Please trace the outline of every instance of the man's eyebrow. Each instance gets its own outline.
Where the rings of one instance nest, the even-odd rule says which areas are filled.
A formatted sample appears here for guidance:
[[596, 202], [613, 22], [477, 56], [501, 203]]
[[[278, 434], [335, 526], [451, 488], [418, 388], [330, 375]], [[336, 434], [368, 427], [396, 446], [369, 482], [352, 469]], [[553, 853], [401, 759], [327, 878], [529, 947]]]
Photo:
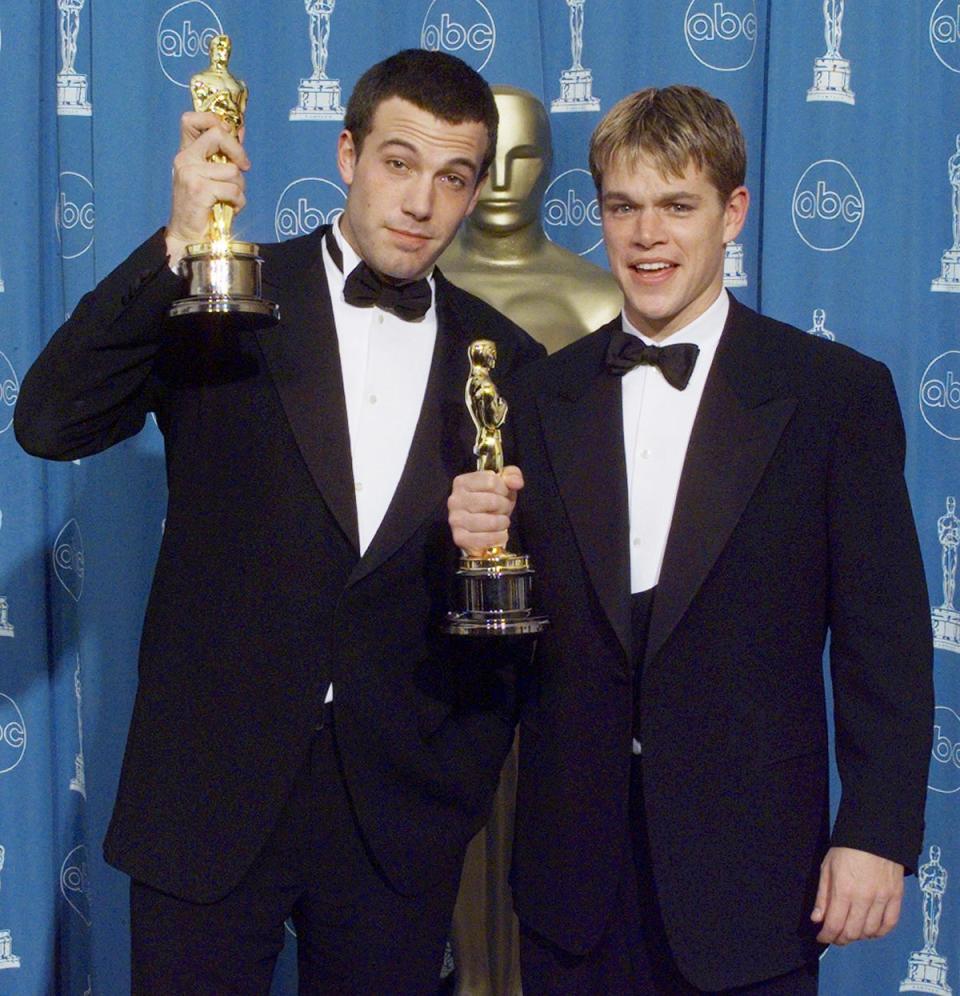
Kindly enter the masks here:
[[[702, 200], [702, 195], [696, 192], [681, 189], [665, 191], [654, 199], [658, 203], [668, 202], [676, 200], [693, 200], [698, 201]], [[616, 190], [610, 190], [604, 192], [602, 197], [603, 201], [613, 200], [636, 203], [636, 198], [629, 193]]]
[[702, 195], [696, 192], [679, 189], [680, 190], [668, 191], [658, 198], [658, 201], [668, 201], [681, 199], [686, 200], [693, 200], [698, 201], [702, 199]]
[[378, 147], [379, 150], [384, 150], [391, 146], [400, 146], [407, 149], [413, 153], [417, 153], [418, 151], [415, 145], [407, 140], [396, 137], [382, 140]]
[[[411, 142], [403, 138], [396, 137], [384, 139], [378, 147], [378, 151], [385, 151], [394, 146], [398, 146], [407, 150], [414, 155], [419, 155], [419, 149]], [[477, 164], [470, 158], [466, 156], [454, 156], [444, 163], [444, 168], [450, 168], [456, 166], [462, 166], [467, 169], [474, 175], [478, 172]]]

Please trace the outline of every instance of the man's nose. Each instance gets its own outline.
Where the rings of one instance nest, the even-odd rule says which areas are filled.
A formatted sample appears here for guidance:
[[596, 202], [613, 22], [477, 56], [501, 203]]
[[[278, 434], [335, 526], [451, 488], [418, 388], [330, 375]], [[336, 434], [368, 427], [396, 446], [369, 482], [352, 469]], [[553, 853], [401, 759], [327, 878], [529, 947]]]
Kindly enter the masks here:
[[419, 220], [426, 220], [432, 215], [432, 211], [435, 193], [432, 177], [419, 175], [411, 178], [411, 182], [405, 186], [403, 208], [406, 213]]
[[648, 247], [662, 243], [664, 239], [664, 231], [662, 221], [657, 210], [643, 209], [636, 212], [634, 226], [631, 239], [637, 244], [644, 247]]

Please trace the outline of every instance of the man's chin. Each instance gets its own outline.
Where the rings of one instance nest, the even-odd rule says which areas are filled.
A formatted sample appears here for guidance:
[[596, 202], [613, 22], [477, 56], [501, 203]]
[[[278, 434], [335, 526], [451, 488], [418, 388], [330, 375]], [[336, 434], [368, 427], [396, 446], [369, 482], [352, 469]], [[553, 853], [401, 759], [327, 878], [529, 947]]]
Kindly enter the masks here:
[[427, 267], [414, 269], [391, 267], [388, 271], [380, 270], [374, 267], [381, 276], [389, 282], [400, 284], [413, 282], [427, 275], [430, 271], [433, 264]]
[[396, 255], [392, 253], [390, 258], [383, 261], [383, 268], [374, 261], [367, 262], [384, 277], [394, 282], [402, 283], [415, 281], [427, 275], [433, 267], [439, 254], [425, 257], [418, 254], [415, 258], [407, 254]]

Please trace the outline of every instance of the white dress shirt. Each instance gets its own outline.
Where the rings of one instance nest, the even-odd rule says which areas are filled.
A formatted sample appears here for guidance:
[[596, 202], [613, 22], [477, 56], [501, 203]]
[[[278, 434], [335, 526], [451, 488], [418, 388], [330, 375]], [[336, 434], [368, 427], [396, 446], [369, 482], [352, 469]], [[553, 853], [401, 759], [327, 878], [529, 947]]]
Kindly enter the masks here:
[[632, 326], [624, 314], [621, 325], [626, 333], [636, 335], [648, 344], [695, 343], [700, 349], [688, 386], [682, 391], [670, 386], [657, 366], [639, 365], [622, 377], [622, 409], [629, 506], [631, 592], [647, 591], [658, 583], [689, 439], [704, 387], [729, 310], [729, 297], [722, 290], [716, 301], [698, 318], [666, 339], [655, 343]]
[[[324, 263], [329, 286], [338, 340], [348, 422], [361, 554], [366, 550], [377, 531], [391, 501], [405, 465], [424, 398], [437, 331], [435, 300], [422, 320], [406, 321], [377, 307], [357, 307], [346, 303], [343, 296], [345, 277], [361, 262], [335, 224], [332, 231], [343, 254], [343, 273], [336, 267], [324, 245]], [[428, 279], [434, 292], [432, 274]]]
[[[337, 268], [324, 244], [323, 257], [337, 334], [347, 416], [357, 514], [360, 553], [365, 552], [381, 524], [402, 475], [421, 410], [432, 359], [437, 330], [434, 283], [431, 272], [428, 278], [434, 297], [429, 310], [421, 320], [405, 321], [377, 307], [356, 307], [345, 302], [343, 294], [344, 280], [361, 261], [340, 233], [339, 223], [333, 225], [333, 234], [343, 255], [343, 273]], [[333, 701], [332, 683], [324, 701]]]

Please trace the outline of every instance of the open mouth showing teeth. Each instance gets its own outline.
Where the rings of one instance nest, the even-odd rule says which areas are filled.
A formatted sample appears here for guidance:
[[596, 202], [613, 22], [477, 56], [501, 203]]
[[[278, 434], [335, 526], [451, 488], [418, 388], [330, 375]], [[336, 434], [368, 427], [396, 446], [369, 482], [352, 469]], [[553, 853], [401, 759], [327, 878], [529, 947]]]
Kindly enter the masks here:
[[659, 262], [655, 263], [638, 263], [633, 265], [633, 269], [644, 272], [657, 272], [671, 268], [672, 264]]

